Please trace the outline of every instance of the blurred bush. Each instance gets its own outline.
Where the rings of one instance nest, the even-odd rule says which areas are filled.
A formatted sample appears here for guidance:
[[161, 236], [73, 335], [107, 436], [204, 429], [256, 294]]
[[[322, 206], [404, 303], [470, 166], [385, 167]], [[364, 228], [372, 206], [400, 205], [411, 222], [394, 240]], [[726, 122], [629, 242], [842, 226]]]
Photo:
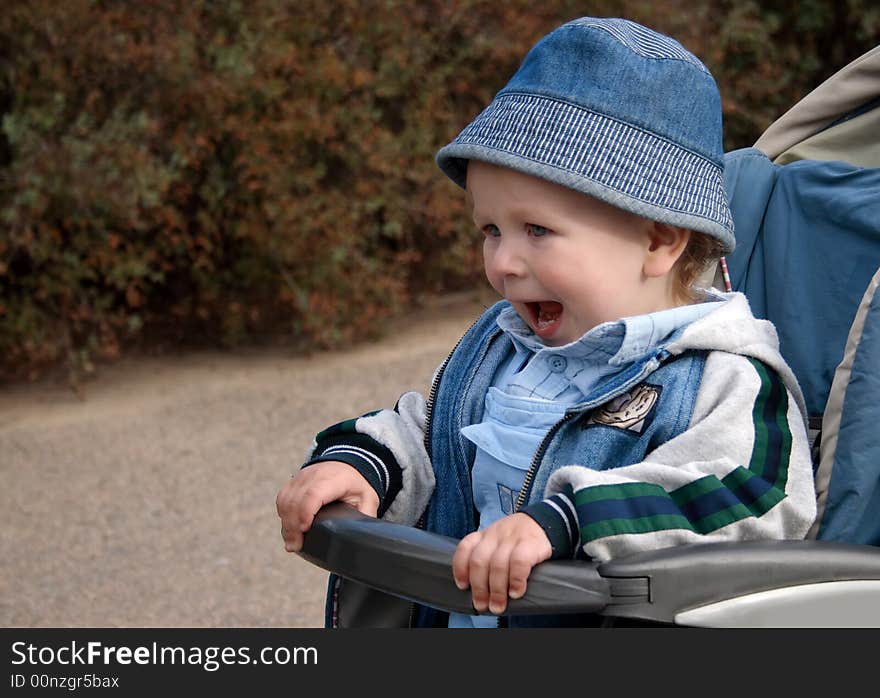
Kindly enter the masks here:
[[880, 11], [871, 0], [778, 2], [696, 2], [469, 0], [253, 0], [245, 2], [158, 0], [131, 3], [91, 0], [33, 0], [6, 6], [0, 24], [0, 377], [34, 376], [47, 367], [66, 365], [74, 375], [130, 349], [184, 343], [232, 345], [280, 336], [300, 347], [337, 347], [379, 333], [385, 319], [424, 296], [473, 286], [481, 278], [479, 249], [460, 192], [436, 170], [433, 154], [490, 100], [538, 37], [565, 20], [585, 14], [627, 16], [674, 35], [705, 60], [717, 77], [725, 103], [728, 148], [749, 145], [772, 120], [828, 75], [870, 47], [880, 25]]

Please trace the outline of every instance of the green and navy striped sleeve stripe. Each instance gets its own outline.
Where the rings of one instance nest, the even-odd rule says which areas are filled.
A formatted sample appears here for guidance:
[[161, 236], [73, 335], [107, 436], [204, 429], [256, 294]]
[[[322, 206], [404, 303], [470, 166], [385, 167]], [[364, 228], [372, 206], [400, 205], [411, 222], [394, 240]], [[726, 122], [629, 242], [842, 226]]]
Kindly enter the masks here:
[[749, 359], [761, 378], [761, 386], [753, 407], [752, 418], [755, 432], [754, 447], [748, 467], [738, 466], [724, 478], [708, 475], [670, 492], [658, 485], [641, 482], [588, 487], [576, 492], [574, 498], [580, 529], [581, 541], [586, 542], [608, 536], [630, 533], [643, 533], [673, 529], [684, 529], [704, 534], [749, 517], [760, 517], [784, 498], [792, 440], [787, 418], [788, 398], [785, 388], [779, 377], [758, 361]]

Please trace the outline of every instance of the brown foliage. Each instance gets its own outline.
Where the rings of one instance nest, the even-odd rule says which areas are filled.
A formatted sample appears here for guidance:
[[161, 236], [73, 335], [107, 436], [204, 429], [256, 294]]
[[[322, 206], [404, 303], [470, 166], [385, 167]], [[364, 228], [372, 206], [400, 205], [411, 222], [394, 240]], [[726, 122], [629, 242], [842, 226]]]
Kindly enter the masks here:
[[460, 194], [434, 166], [434, 153], [483, 107], [511, 75], [530, 46], [553, 26], [586, 12], [631, 17], [674, 35], [704, 59], [716, 74], [725, 102], [729, 147], [748, 145], [772, 119], [828, 74], [865, 50], [879, 20], [867, 1], [776, 3], [772, 12], [753, 2], [535, 2], [356, 0], [259, 0], [246, 3], [168, 0], [134, 3], [35, 0], [15, 4], [0, 15], [0, 213], [0, 373], [31, 376], [37, 368], [65, 362], [74, 370], [88, 369], [93, 358], [114, 358], [138, 341], [155, 342], [157, 337], [228, 344], [281, 334], [304, 346], [339, 346], [378, 331], [384, 319], [421, 294], [466, 287], [480, 279], [479, 249]]

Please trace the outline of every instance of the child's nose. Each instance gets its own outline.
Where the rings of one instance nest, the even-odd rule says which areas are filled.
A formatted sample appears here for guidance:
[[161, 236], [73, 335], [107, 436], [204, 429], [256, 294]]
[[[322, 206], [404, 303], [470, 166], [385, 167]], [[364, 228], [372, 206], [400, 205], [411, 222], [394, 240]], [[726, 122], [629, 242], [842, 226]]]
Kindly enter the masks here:
[[526, 269], [525, 261], [520, 247], [515, 240], [505, 239], [502, 235], [492, 256], [491, 264], [493, 273], [498, 276], [524, 276]]

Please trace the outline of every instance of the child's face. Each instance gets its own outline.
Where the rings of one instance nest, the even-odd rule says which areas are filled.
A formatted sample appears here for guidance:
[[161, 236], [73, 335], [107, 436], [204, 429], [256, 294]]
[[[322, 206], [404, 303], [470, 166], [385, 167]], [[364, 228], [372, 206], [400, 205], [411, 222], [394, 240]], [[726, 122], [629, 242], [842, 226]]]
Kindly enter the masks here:
[[649, 281], [644, 272], [644, 265], [652, 243], [649, 233], [655, 227], [653, 222], [562, 186], [508, 169], [473, 160], [468, 164], [467, 189], [476, 226], [484, 235], [484, 264], [487, 277], [494, 289], [511, 303], [522, 318], [548, 346], [560, 346], [577, 340], [586, 332], [601, 323], [668, 307], [667, 299]]

